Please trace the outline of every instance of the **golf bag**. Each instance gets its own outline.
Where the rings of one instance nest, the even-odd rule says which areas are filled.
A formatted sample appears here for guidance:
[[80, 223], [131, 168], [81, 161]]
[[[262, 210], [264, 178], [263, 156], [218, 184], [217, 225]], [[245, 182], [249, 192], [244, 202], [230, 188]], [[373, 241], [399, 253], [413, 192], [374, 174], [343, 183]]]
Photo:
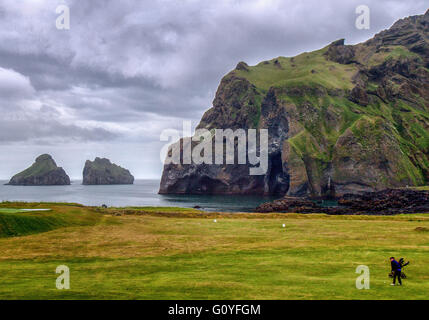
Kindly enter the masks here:
[[[402, 271], [401, 273], [401, 277], [402, 279], [406, 279], [407, 277], [405, 273], [404, 272], [404, 267], [408, 266], [410, 263], [409, 261], [407, 262], [404, 261], [404, 258], [400, 258], [400, 260], [398, 261], [401, 266]], [[393, 270], [389, 275], [390, 278], [393, 278], [394, 274]]]

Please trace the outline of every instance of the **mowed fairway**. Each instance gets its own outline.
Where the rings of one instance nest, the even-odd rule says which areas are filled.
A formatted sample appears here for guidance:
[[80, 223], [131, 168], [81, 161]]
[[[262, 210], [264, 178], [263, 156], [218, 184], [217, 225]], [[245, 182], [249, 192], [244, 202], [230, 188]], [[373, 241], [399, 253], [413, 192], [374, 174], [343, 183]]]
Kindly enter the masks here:
[[[429, 299], [429, 215], [416, 215], [389, 217], [374, 217], [306, 215], [199, 214], [192, 210], [155, 209], [111, 210], [49, 204], [7, 204], [12, 208], [37, 207], [53, 209], [48, 213], [25, 213], [31, 220], [16, 220], [19, 213], [13, 213], [15, 218], [3, 218], [15, 211], [0, 211], [0, 234], [6, 223], [27, 221], [25, 234], [12, 237], [6, 233], [0, 236], [0, 299]], [[391, 255], [408, 258], [412, 264], [405, 270], [409, 277], [402, 287], [391, 287], [388, 275], [390, 268], [388, 259]], [[55, 271], [58, 265], [67, 265], [71, 272], [71, 290], [56, 290], [55, 283], [57, 275]], [[356, 290], [356, 268], [359, 264], [370, 267], [370, 290]], [[33, 235], [28, 229], [39, 216], [52, 224], [51, 228], [39, 226]]]

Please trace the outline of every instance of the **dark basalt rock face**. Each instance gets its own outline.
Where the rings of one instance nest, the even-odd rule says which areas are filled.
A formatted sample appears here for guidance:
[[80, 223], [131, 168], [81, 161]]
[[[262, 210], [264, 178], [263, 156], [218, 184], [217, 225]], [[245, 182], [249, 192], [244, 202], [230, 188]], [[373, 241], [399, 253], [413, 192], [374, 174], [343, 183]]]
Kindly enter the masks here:
[[262, 204], [255, 210], [262, 213], [277, 212], [281, 212], [285, 213], [289, 212], [300, 213], [324, 213], [333, 215], [342, 214], [347, 214], [354, 215], [361, 214], [389, 215], [407, 213], [425, 213], [429, 212], [429, 191], [418, 191], [407, 189], [388, 189], [378, 192], [368, 192], [360, 195], [352, 194], [345, 195], [338, 200], [338, 207], [321, 207], [317, 202], [306, 199], [289, 197], [269, 203]]
[[367, 92], [365, 89], [358, 85], [355, 87], [354, 87], [352, 91], [350, 96], [350, 100], [358, 104], [363, 106], [367, 106], [369, 104], [369, 100]]
[[236, 65], [236, 70], [238, 70], [249, 71], [248, 66], [245, 62], [239, 62], [237, 66]]
[[104, 158], [102, 159], [97, 157], [93, 162], [88, 160], [86, 161], [83, 173], [83, 185], [107, 185], [130, 184], [134, 184], [134, 178], [129, 171], [115, 164], [111, 164], [110, 160]]
[[61, 167], [58, 167], [53, 159], [50, 155], [46, 154], [38, 157], [33, 165], [29, 168], [13, 177], [7, 185], [26, 186], [42, 186], [65, 185], [70, 185], [70, 178]]
[[[183, 165], [171, 164], [164, 167], [164, 171], [161, 182], [160, 194], [264, 194], [269, 195], [286, 194], [288, 185], [288, 177], [283, 166], [282, 156], [280, 150], [282, 141], [288, 137], [288, 123], [285, 110], [278, 104], [274, 88], [268, 92], [261, 105], [261, 121], [269, 133], [269, 160], [267, 174], [256, 176], [248, 175], [252, 164], [216, 165], [217, 164]], [[209, 129], [245, 129], [254, 128], [254, 120], [253, 113], [258, 113], [255, 88], [245, 79], [232, 77], [224, 79], [214, 102], [215, 107], [206, 113], [197, 129], [204, 128]], [[237, 99], [237, 95], [246, 95], [246, 107], [243, 106], [243, 101]], [[183, 152], [183, 139], [178, 143]], [[231, 117], [231, 113], [237, 113], [235, 119]]]
[[[429, 12], [424, 15], [408, 17], [397, 22], [390, 28], [376, 35], [371, 39], [358, 45], [346, 45], [343, 39], [334, 42], [323, 49], [291, 58], [280, 57], [252, 66], [242, 63], [222, 79], [211, 109], [205, 113], [198, 127], [212, 132], [216, 129], [269, 129], [269, 169], [264, 176], [249, 176], [250, 165], [169, 164], [165, 165], [160, 187], [160, 194], [278, 194], [288, 196], [311, 197], [341, 196], [350, 193], [374, 192], [391, 188], [426, 185], [429, 181]], [[183, 141], [178, 141], [178, 145], [183, 149]]]

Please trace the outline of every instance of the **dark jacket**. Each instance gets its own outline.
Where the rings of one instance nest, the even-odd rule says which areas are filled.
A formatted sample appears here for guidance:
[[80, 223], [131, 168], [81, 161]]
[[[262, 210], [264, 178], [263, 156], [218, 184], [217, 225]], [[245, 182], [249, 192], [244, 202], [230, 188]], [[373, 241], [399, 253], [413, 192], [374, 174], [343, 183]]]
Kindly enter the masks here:
[[402, 268], [400, 264], [400, 263], [395, 260], [393, 260], [392, 259], [391, 264], [392, 271], [401, 271], [401, 267]]

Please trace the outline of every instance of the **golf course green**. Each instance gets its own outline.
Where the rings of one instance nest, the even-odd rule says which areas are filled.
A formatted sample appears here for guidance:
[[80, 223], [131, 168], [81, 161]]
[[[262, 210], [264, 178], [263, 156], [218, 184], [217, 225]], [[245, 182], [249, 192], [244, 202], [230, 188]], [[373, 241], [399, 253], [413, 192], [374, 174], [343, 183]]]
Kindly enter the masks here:
[[[429, 214], [389, 216], [342, 216], [283, 214], [233, 214], [205, 213], [191, 209], [167, 208], [112, 208], [106, 209], [70, 204], [42, 203], [1, 203], [0, 211], [0, 299], [429, 299]], [[408, 277], [402, 287], [391, 287], [389, 256], [403, 257], [412, 262], [404, 270]], [[370, 271], [370, 290], [357, 290], [356, 285], [356, 268], [360, 265], [368, 266]], [[56, 289], [56, 269], [61, 264], [70, 268], [70, 290]], [[23, 212], [19, 209], [39, 209], [51, 209], [51, 211]]]

